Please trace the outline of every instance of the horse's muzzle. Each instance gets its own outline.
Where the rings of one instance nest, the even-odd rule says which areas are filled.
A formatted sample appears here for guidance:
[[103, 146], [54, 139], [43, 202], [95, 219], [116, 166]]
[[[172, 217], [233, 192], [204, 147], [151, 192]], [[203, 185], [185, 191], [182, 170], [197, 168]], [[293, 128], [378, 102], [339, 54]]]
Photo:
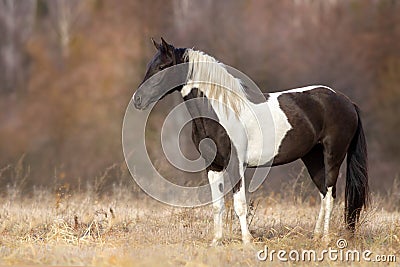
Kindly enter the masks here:
[[148, 108], [151, 103], [151, 101], [149, 101], [145, 96], [145, 100], [142, 96], [135, 94], [133, 98], [133, 103], [135, 108], [139, 110], [144, 110]]
[[142, 105], [142, 97], [139, 95], [135, 93], [133, 98], [133, 102], [136, 109], [142, 110], [144, 107]]

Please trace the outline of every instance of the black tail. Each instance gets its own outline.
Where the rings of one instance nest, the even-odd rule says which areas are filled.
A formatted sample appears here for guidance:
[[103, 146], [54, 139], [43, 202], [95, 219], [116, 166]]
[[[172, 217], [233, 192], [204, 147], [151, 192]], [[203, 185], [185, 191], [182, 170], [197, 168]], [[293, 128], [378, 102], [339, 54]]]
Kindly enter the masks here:
[[358, 117], [358, 128], [350, 144], [347, 154], [347, 170], [346, 177], [345, 200], [345, 214], [347, 226], [351, 231], [355, 231], [355, 226], [359, 218], [361, 209], [367, 205], [369, 196], [367, 165], [367, 146], [361, 120], [359, 108], [355, 105]]

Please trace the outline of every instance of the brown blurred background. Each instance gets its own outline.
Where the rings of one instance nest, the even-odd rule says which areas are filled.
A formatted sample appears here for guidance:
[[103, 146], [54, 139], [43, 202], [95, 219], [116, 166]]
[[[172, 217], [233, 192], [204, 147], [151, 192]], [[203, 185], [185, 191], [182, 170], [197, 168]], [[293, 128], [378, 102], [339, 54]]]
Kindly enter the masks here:
[[[113, 0], [0, 0], [0, 189], [18, 182], [24, 188], [49, 187], [60, 181], [74, 189], [92, 182], [114, 184], [119, 179], [129, 180], [122, 153], [121, 136], [122, 121], [125, 109], [143, 76], [147, 63], [155, 52], [149, 38], [162, 36], [177, 47], [194, 47], [247, 74], [266, 92], [282, 90], [312, 84], [325, 84], [344, 93], [360, 106], [369, 146], [370, 177], [372, 190], [386, 192], [399, 176], [400, 144], [398, 139], [400, 125], [400, 2], [392, 0], [329, 0], [323, 1], [301, 0], [269, 1], [256, 0], [244, 1], [217, 1], [159, 0], [153, 1]], [[157, 106], [155, 118], [149, 128], [154, 142], [150, 146], [151, 154], [159, 155], [158, 139], [159, 123], [170, 105], [179, 101], [179, 95], [173, 93]], [[295, 178], [302, 165], [297, 163], [275, 169], [271, 174], [270, 182], [263, 187], [278, 190], [280, 182]]]

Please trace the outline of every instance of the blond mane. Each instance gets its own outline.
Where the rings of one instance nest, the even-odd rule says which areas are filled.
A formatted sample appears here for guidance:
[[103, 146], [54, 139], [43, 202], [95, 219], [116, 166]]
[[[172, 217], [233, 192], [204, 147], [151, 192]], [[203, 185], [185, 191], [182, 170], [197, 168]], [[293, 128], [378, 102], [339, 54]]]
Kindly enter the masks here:
[[228, 114], [228, 107], [230, 108], [238, 115], [242, 107], [243, 101], [246, 97], [246, 94], [240, 80], [236, 78], [227, 71], [224, 64], [220, 63], [214, 58], [200, 51], [196, 51], [191, 49], [187, 49], [185, 57], [189, 64], [189, 68], [187, 80], [187, 85], [200, 86], [199, 90], [209, 99], [214, 99], [223, 103], [225, 113]]

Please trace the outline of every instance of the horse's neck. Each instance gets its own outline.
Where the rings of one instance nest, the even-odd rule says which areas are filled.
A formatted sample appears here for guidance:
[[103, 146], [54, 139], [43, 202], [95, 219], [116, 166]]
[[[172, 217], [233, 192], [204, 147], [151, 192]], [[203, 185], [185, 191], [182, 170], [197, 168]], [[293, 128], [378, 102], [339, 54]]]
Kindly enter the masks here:
[[209, 101], [200, 90], [196, 88], [192, 88], [189, 93], [185, 94], [185, 96], [183, 96], [184, 101], [189, 112], [192, 118], [202, 118], [207, 117], [215, 119], [217, 119], [216, 115], [214, 111], [211, 106], [211, 104]]

